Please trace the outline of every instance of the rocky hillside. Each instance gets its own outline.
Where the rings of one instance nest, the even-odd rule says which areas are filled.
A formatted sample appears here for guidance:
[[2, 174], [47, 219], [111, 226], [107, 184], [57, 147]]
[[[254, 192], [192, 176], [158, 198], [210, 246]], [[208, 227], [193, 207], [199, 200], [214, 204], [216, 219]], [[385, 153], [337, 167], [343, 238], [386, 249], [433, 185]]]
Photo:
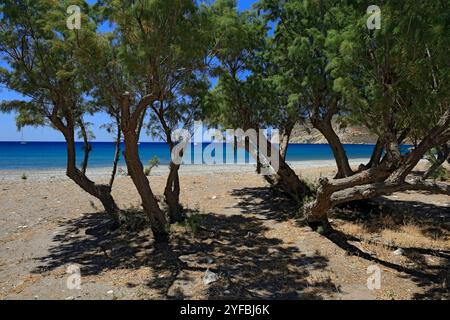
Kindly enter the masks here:
[[[377, 139], [376, 135], [370, 133], [366, 128], [360, 127], [349, 127], [340, 129], [338, 124], [334, 121], [333, 126], [341, 140], [345, 144], [376, 144]], [[313, 128], [311, 124], [298, 124], [294, 129], [292, 133], [291, 139], [290, 143], [315, 144], [326, 144], [327, 142], [323, 135], [317, 130]]]

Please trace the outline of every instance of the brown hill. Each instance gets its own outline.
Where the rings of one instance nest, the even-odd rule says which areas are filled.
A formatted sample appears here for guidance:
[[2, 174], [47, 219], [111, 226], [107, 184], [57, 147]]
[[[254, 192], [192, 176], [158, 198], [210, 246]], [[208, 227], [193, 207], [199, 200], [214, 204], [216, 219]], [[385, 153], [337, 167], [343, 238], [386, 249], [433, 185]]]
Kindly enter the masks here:
[[[333, 122], [333, 127], [340, 138], [342, 143], [347, 144], [375, 144], [377, 140], [377, 136], [371, 133], [365, 128], [356, 126], [344, 128], [340, 128], [336, 122]], [[311, 124], [305, 123], [307, 124], [297, 124], [292, 133], [290, 142], [293, 143], [316, 144], [327, 144], [327, 140], [325, 138], [317, 129], [313, 128]]]

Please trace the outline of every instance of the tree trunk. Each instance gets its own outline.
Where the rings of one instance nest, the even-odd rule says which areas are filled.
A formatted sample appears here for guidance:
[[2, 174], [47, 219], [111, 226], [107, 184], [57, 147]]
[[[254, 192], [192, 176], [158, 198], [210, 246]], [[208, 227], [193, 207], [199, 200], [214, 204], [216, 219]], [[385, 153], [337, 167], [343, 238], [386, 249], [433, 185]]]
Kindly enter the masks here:
[[349, 164], [348, 158], [344, 148], [338, 136], [332, 127], [331, 123], [331, 119], [323, 119], [312, 118], [311, 122], [315, 128], [321, 132], [328, 142], [331, 147], [338, 169], [338, 172], [335, 178], [338, 179], [350, 176], [354, 174]]
[[137, 137], [135, 133], [124, 130], [125, 149], [124, 154], [129, 174], [141, 198], [142, 202], [143, 208], [150, 221], [152, 231], [154, 235], [155, 242], [168, 242], [168, 233], [166, 229], [167, 223], [164, 212], [160, 209], [156, 198], [151, 189], [148, 179], [144, 173], [144, 169], [139, 156], [138, 147], [137, 143], [138, 143]]
[[280, 150], [280, 155], [281, 157], [285, 162], [290, 140], [290, 139], [294, 126], [290, 125], [289, 125], [281, 131], [284, 131], [281, 133]]
[[[450, 190], [450, 186], [443, 184], [431, 184], [424, 181], [420, 182], [416, 181], [409, 183], [405, 182], [405, 178], [411, 171], [423, 156], [425, 152], [432, 147], [431, 142], [434, 138], [434, 133], [424, 138], [419, 146], [400, 163], [390, 163], [389, 160], [383, 160], [379, 166], [370, 168], [347, 178], [334, 180], [330, 181], [325, 178], [320, 180], [320, 185], [317, 195], [316, 200], [312, 203], [307, 204], [304, 208], [304, 212], [308, 222], [314, 229], [321, 225], [327, 230], [329, 225], [328, 220], [328, 213], [334, 206], [352, 201], [369, 199], [377, 196], [384, 195], [399, 191], [414, 190], [422, 190], [435, 193], [449, 194]], [[445, 131], [436, 131], [437, 134]], [[396, 149], [394, 145], [394, 154]]]
[[165, 199], [169, 209], [169, 219], [171, 224], [172, 224], [184, 221], [185, 218], [183, 214], [183, 209], [180, 203], [180, 188], [179, 175], [178, 170], [179, 172], [180, 165], [176, 165], [172, 162], [170, 165], [170, 172], [166, 184], [164, 195], [165, 195]]
[[[169, 222], [173, 224], [184, 221], [185, 217], [183, 213], [183, 208], [180, 203], [180, 185], [179, 174], [180, 164], [176, 164], [171, 161], [170, 166], [170, 170], [169, 175], [166, 181], [165, 192], [164, 190], [165, 201], [168, 206], [169, 212]], [[155, 113], [158, 118], [166, 136], [166, 141], [169, 146], [169, 150], [172, 155], [175, 144], [172, 139], [172, 130], [167, 123], [164, 117], [164, 113], [162, 108], [158, 109], [154, 108], [153, 109]], [[180, 157], [183, 158], [183, 152], [181, 152]], [[161, 101], [162, 106], [163, 101]]]
[[138, 134], [138, 126], [142, 119], [141, 117], [147, 108], [154, 100], [153, 96], [149, 95], [142, 98], [132, 115], [130, 112], [130, 93], [125, 93], [122, 97], [121, 105], [122, 113], [121, 125], [124, 138], [125, 146], [124, 155], [128, 170], [132, 180], [141, 198], [144, 211], [149, 219], [154, 237], [155, 243], [167, 243], [169, 239], [166, 217], [164, 213], [160, 208], [157, 200], [151, 189], [147, 176], [145, 175], [143, 166], [139, 155], [138, 144], [139, 139]]
[[366, 169], [374, 167], [379, 165], [382, 157], [384, 147], [384, 143], [382, 138], [378, 138], [378, 139], [373, 152], [371, 156], [371, 158], [369, 162], [365, 167]]
[[137, 134], [138, 140], [140, 139], [142, 130], [143, 127], [146, 114], [146, 112], [147, 114], [146, 109], [140, 117], [137, 129]]
[[99, 185], [88, 179], [86, 175], [77, 168], [76, 163], [76, 155], [74, 133], [73, 127], [64, 127], [63, 130], [67, 145], [67, 176], [85, 191], [98, 199], [102, 204], [106, 212], [112, 216], [114, 220], [118, 223], [118, 217], [119, 209], [111, 194], [111, 187], [108, 185]]
[[329, 210], [333, 207], [330, 198], [332, 192], [329, 188], [328, 183], [328, 179], [321, 179], [317, 194], [315, 201], [304, 205], [303, 210], [304, 210], [304, 214], [310, 227], [315, 231], [319, 231], [321, 228], [323, 233], [329, 233], [332, 229], [328, 219]]
[[[283, 191], [290, 195], [293, 199], [300, 203], [303, 201], [304, 197], [311, 194], [311, 191], [308, 185], [298, 177], [294, 170], [289, 166], [278, 151], [279, 161], [279, 165], [277, 170], [274, 169], [275, 175], [267, 177], [266, 176], [266, 180], [275, 185], [280, 187]], [[250, 145], [255, 143], [254, 142], [246, 143], [244, 141], [244, 146], [247, 152], [251, 154], [256, 158], [256, 149]], [[265, 141], [265, 144], [269, 150], [273, 149], [271, 143], [268, 139], [264, 137]], [[268, 163], [270, 161], [264, 161]]]
[[289, 194], [298, 202], [302, 202], [305, 197], [306, 196], [311, 194], [311, 191], [309, 187], [305, 182], [300, 180], [300, 179], [291, 167], [286, 163], [284, 159], [280, 155], [280, 160], [279, 169], [277, 172], [279, 179], [278, 181], [283, 190]]
[[330, 181], [325, 178], [321, 179], [316, 199], [315, 201], [304, 206], [304, 213], [309, 224], [314, 228], [318, 226], [323, 226], [325, 232], [329, 230], [328, 213], [334, 206], [352, 201], [369, 199], [377, 196], [389, 194], [394, 192], [410, 190], [425, 191], [436, 193], [450, 194], [450, 186], [445, 184], [433, 184], [423, 181], [405, 182], [406, 178], [417, 164], [429, 150], [437, 145], [440, 145], [450, 140], [450, 108], [441, 118], [436, 126], [431, 129], [418, 146], [406, 156], [401, 156], [399, 148], [399, 143], [392, 131], [390, 127], [385, 129], [384, 136], [386, 155], [378, 166], [374, 166], [348, 177], [341, 179], [337, 179]]
[[120, 119], [116, 119], [117, 123], [117, 135], [115, 145], [115, 153], [113, 162], [113, 166], [110, 179], [109, 186], [112, 188], [113, 185], [116, 177], [119, 159], [120, 159], [121, 146], [121, 142], [122, 132], [120, 126]]
[[425, 136], [417, 147], [405, 157], [404, 156], [401, 162], [401, 165], [399, 165], [397, 170], [393, 173], [389, 179], [392, 182], [397, 182], [404, 181], [407, 176], [414, 168], [424, 156], [427, 152], [433, 148], [448, 142], [450, 138], [450, 107], [442, 116], [437, 125], [430, 130], [427, 136]]
[[391, 194], [397, 192], [412, 190], [421, 191], [426, 191], [432, 193], [450, 195], [450, 186], [446, 184], [431, 183], [423, 181], [399, 182], [377, 182], [360, 185], [354, 185], [347, 188], [339, 187], [326, 179], [321, 179], [318, 194], [315, 201], [306, 205], [303, 209], [309, 225], [315, 230], [322, 226], [324, 232], [331, 232], [331, 226], [328, 220], [328, 214], [331, 209], [338, 205], [353, 201], [370, 199], [378, 196]]
[[[259, 134], [257, 135], [256, 148], [256, 172], [257, 174], [261, 174], [262, 172], [262, 165], [260, 157], [260, 136]], [[258, 130], [256, 131], [258, 132]]]
[[326, 178], [319, 179], [319, 187], [317, 192], [315, 201], [304, 205], [304, 214], [310, 226], [315, 230], [320, 227], [322, 227], [324, 232], [329, 232], [331, 229], [328, 219], [328, 214], [334, 205], [331, 198], [334, 193], [342, 190], [354, 188], [358, 186], [386, 180], [389, 176], [391, 172], [386, 165], [379, 165], [381, 166], [371, 168], [355, 174], [352, 176], [340, 179], [335, 179], [330, 181]]
[[86, 174], [87, 169], [89, 160], [89, 155], [91, 151], [91, 147], [86, 129], [86, 128], [82, 119], [80, 119], [79, 123], [80, 129], [83, 139], [83, 143], [84, 157], [82, 165], [82, 170], [81, 170], [83, 174]]

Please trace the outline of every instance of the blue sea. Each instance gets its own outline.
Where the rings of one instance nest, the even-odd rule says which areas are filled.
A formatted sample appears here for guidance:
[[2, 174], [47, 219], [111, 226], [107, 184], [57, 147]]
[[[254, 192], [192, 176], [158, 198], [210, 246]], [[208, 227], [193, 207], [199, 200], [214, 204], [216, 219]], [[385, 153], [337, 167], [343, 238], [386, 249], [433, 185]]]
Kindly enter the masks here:
[[[29, 142], [25, 144], [18, 142], [0, 142], [0, 170], [37, 170], [60, 169], [65, 168], [66, 164], [66, 144], [63, 142]], [[328, 160], [334, 159], [329, 145], [315, 144], [291, 144], [288, 150], [287, 161]], [[115, 150], [115, 144], [107, 142], [93, 142], [89, 165], [90, 168], [97, 168], [110, 167], [112, 162]], [[156, 156], [159, 158], [161, 164], [168, 164], [170, 161], [170, 153], [168, 147], [165, 143], [151, 142], [153, 143], [141, 143], [139, 146], [142, 161], [146, 164], [148, 160]], [[375, 145], [345, 145], [346, 151], [350, 159], [369, 158]], [[76, 146], [77, 154], [77, 162], [81, 164], [83, 156], [83, 144], [78, 142]], [[247, 162], [254, 162], [247, 154], [246, 156]], [[120, 165], [124, 165], [123, 155], [121, 156]], [[195, 148], [192, 144], [192, 158], [194, 153]], [[203, 144], [203, 149], [205, 148], [207, 144]], [[198, 147], [196, 152], [199, 152]]]

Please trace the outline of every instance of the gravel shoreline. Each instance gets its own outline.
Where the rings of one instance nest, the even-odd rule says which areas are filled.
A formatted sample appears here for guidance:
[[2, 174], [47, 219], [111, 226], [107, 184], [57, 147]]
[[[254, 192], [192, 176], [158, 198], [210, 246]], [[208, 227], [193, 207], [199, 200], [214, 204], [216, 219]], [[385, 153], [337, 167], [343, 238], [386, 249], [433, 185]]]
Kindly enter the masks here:
[[[260, 299], [273, 299], [287, 292], [292, 299], [447, 299], [449, 294], [441, 288], [443, 279], [430, 284], [429, 278], [438, 275], [444, 279], [449, 270], [446, 254], [450, 248], [449, 213], [450, 197], [417, 192], [397, 193], [383, 199], [389, 207], [385, 214], [374, 214], [364, 211], [356, 215], [346, 213], [333, 215], [331, 221], [334, 228], [351, 239], [361, 239], [349, 243], [373, 258], [353, 254], [344, 247], [338, 246], [329, 239], [313, 232], [297, 220], [298, 209], [296, 205], [271, 190], [265, 180], [255, 173], [253, 165], [243, 166], [184, 166], [181, 173], [181, 202], [186, 209], [199, 212], [202, 217], [202, 229], [196, 237], [184, 226], [174, 226], [171, 230], [171, 251], [175, 255], [160, 255], [152, 249], [152, 236], [148, 231], [111, 233], [107, 216], [102, 213], [102, 204], [64, 176], [64, 170], [45, 172], [27, 172], [28, 180], [21, 180], [21, 172], [16, 172], [16, 179], [1, 174], [0, 184], [0, 299], [54, 299], [58, 300], [99, 299], [210, 299], [255, 298], [248, 292], [257, 292]], [[126, 212], [134, 212], [141, 207], [141, 199], [130, 178], [119, 176], [114, 186], [113, 194], [118, 206]], [[303, 178], [313, 181], [320, 177], [333, 177], [336, 172], [335, 163], [326, 161], [307, 161], [292, 165]], [[386, 262], [382, 268], [383, 287], [375, 292], [367, 289], [367, 269], [375, 259]], [[163, 197], [166, 178], [166, 165], [153, 172], [149, 180], [155, 195]], [[68, 268], [74, 264], [79, 266], [82, 278], [82, 290], [73, 291], [67, 288]], [[409, 273], [400, 272], [396, 269], [411, 263], [410, 256], [393, 254], [399, 247], [414, 254], [420, 265], [409, 267], [405, 271], [420, 269], [425, 276], [418, 278], [414, 270]], [[203, 278], [208, 269], [221, 275], [219, 281], [209, 286], [204, 285]], [[91, 177], [99, 182], [107, 182], [109, 170], [92, 170], [101, 176]], [[378, 228], [368, 230], [366, 222]], [[51, 175], [56, 178], [47, 180], [43, 177]], [[238, 171], [232, 174], [223, 170]], [[356, 168], [360, 163], [354, 160]]]
[[[0, 170], [0, 181], [14, 181], [21, 180], [23, 175], [26, 175], [27, 180], [55, 180], [66, 179], [65, 169], [36, 169], [32, 170], [28, 169], [18, 170]], [[255, 164], [232, 164], [230, 165], [223, 164], [219, 165], [183, 165], [180, 169], [180, 175], [200, 175], [207, 174], [230, 173], [251, 173], [255, 171]], [[303, 169], [329, 167], [335, 167], [335, 160], [309, 160], [307, 161], [302, 161], [288, 162], [294, 170], [299, 170]], [[93, 179], [99, 179], [108, 178], [111, 173], [111, 168], [92, 168], [87, 171], [89, 177]], [[152, 170], [152, 176], [160, 176], [168, 174], [169, 170], [167, 165], [162, 165]], [[351, 166], [358, 166], [362, 163], [367, 163], [369, 159], [353, 159], [349, 161]], [[126, 167], [119, 167], [126, 172]]]

